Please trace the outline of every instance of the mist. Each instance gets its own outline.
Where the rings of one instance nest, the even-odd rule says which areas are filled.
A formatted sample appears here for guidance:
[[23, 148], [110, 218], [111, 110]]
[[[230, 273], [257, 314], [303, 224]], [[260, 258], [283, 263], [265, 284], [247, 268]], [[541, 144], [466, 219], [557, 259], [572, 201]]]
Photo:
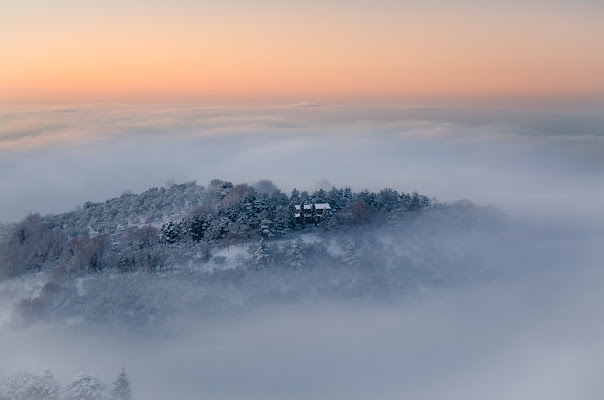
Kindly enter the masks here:
[[[445, 202], [467, 198], [481, 206], [462, 216], [430, 213], [401, 227], [373, 227], [353, 234], [386, 243], [385, 256], [404, 255], [423, 268], [400, 268], [409, 275], [395, 295], [383, 296], [367, 272], [349, 275], [361, 290], [341, 295], [334, 271], [279, 275], [269, 272], [256, 275], [240, 287], [227, 280], [199, 288], [186, 276], [165, 282], [153, 276], [139, 290], [164, 298], [162, 317], [145, 326], [110, 323], [89, 323], [63, 316], [23, 325], [11, 324], [17, 302], [39, 292], [41, 277], [35, 274], [0, 283], [0, 377], [50, 368], [63, 385], [80, 371], [96, 374], [110, 383], [123, 365], [128, 371], [136, 399], [418, 399], [596, 400], [604, 396], [604, 318], [600, 305], [603, 301], [604, 219], [604, 120], [595, 110], [534, 110], [370, 107], [337, 107], [305, 103], [290, 107], [247, 109], [182, 106], [169, 108], [100, 106], [1, 113], [0, 137], [0, 220], [17, 221], [30, 212], [65, 212], [85, 202], [118, 196], [126, 189], [141, 191], [169, 180], [207, 182], [216, 176], [243, 183], [268, 178], [284, 190], [350, 185], [355, 189], [391, 187], [406, 191], [417, 190]], [[88, 309], [105, 315], [103, 292], [118, 281], [129, 287], [128, 279], [106, 273], [81, 283], [91, 297]], [[269, 296], [294, 282], [302, 289], [293, 297]], [[79, 310], [75, 294], [64, 309]], [[334, 280], [325, 293], [311, 290]], [[479, 222], [468, 226], [458, 223], [468, 218]]]
[[[218, 296], [212, 301], [223, 302], [218, 312], [205, 312], [203, 308], [182, 308], [174, 313], [166, 305], [168, 315], [150, 328], [108, 323], [85, 325], [59, 319], [17, 327], [2, 323], [0, 327], [1, 376], [50, 368], [63, 383], [80, 371], [98, 374], [109, 383], [122, 365], [127, 368], [137, 399], [163, 399], [336, 398], [433, 399], [437, 398], [494, 399], [598, 399], [604, 392], [600, 379], [604, 371], [604, 321], [601, 310], [603, 276], [604, 235], [567, 230], [533, 229], [538, 220], [519, 222], [509, 219], [479, 223], [469, 230], [441, 217], [425, 217], [401, 229], [373, 228], [365, 233], [393, 242], [413, 258], [442, 259], [446, 268], [432, 270], [445, 279], [424, 280], [420, 271], [410, 272], [410, 285], [395, 295], [383, 298], [370, 289], [354, 295], [311, 294], [286, 300], [263, 296], [261, 301], [253, 301], [254, 296], [238, 296], [228, 282], [216, 281]], [[25, 292], [35, 290], [36, 276], [25, 278], [24, 284], [2, 282], [3, 313]], [[204, 289], [176, 280], [171, 296], [163, 292], [157, 296], [189, 299]], [[284, 284], [281, 275], [270, 273], [248, 283], [247, 292]], [[340, 278], [331, 272], [316, 278], [311, 270], [305, 275], [312, 288], [318, 281]], [[102, 283], [102, 277], [92, 279], [86, 290]]]
[[95, 372], [108, 381], [114, 377], [120, 365], [125, 365], [131, 378], [136, 398], [152, 399], [334, 398], [363, 399], [367, 397], [429, 399], [441, 398], [492, 399], [596, 399], [602, 396], [601, 376], [604, 371], [601, 302], [601, 272], [602, 240], [589, 246], [578, 246], [575, 241], [557, 237], [534, 238], [510, 257], [508, 246], [492, 246], [488, 253], [507, 262], [526, 260], [511, 274], [505, 274], [495, 281], [481, 279], [461, 285], [431, 288], [386, 302], [364, 298], [348, 299], [311, 299], [286, 305], [266, 304], [244, 312], [224, 313], [207, 317], [181, 315], [168, 320], [162, 328], [151, 331], [116, 328], [76, 329], [61, 325], [43, 324], [17, 330], [3, 329], [0, 333], [0, 349], [3, 355], [0, 373], [5, 376], [20, 370], [36, 371], [48, 367], [65, 380], [80, 371]]

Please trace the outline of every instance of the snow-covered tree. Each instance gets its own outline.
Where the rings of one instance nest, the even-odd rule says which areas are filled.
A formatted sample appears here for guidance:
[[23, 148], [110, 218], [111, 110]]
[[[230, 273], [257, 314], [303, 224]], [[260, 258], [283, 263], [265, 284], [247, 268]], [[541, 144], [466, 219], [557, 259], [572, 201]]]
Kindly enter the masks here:
[[311, 219], [314, 225], [317, 226], [318, 226], [318, 217], [316, 207], [314, 203], [311, 206]]
[[300, 205], [300, 211], [299, 209], [300, 220], [299, 218], [301, 228], [305, 228], [306, 226], [306, 218], [304, 206], [305, 206], [303, 202]]
[[160, 234], [158, 229], [149, 225], [147, 225], [137, 229], [133, 232], [136, 245], [140, 249], [146, 249], [151, 247], [159, 243], [160, 238]]
[[270, 220], [266, 219], [263, 219], [259, 228], [260, 232], [264, 238], [268, 238], [274, 236], [272, 228], [272, 224]]
[[173, 244], [179, 241], [181, 236], [181, 227], [179, 223], [178, 224], [170, 221], [163, 225], [161, 230], [162, 232], [162, 238], [165, 242], [169, 244]]
[[258, 220], [257, 215], [257, 211], [255, 206], [256, 198], [256, 193], [252, 187], [247, 193], [245, 193], [239, 201], [239, 214], [238, 221], [243, 231], [250, 231], [254, 230], [257, 226]]
[[300, 192], [295, 188], [294, 188], [290, 196], [290, 201], [295, 204], [300, 204]]
[[343, 192], [343, 205], [341, 206], [345, 207], [349, 205], [353, 200], [354, 199], [354, 195], [350, 187], [346, 187]]
[[344, 207], [345, 206], [344, 201], [344, 193], [342, 189], [336, 189], [335, 187], [331, 187], [333, 188], [327, 193], [327, 202], [329, 203], [333, 210], [338, 210]]
[[113, 388], [111, 393], [112, 395], [112, 400], [132, 400], [132, 392], [129, 379], [124, 367], [122, 367], [121, 371], [117, 379], [113, 383]]
[[217, 234], [220, 238], [224, 238], [229, 231], [230, 230], [229, 226], [231, 222], [228, 217], [223, 216], [218, 220], [217, 229]]
[[0, 400], [58, 400], [60, 392], [60, 385], [49, 370], [45, 370], [43, 375], [36, 375], [26, 372], [22, 372], [12, 377], [8, 378], [0, 379]]
[[216, 179], [211, 182], [211, 187], [216, 186], [216, 196], [221, 199], [222, 199], [227, 196], [232, 189], [233, 189], [233, 184], [230, 182], [226, 181], [224, 182]]
[[206, 233], [212, 229], [213, 220], [215, 219], [216, 212], [215, 208], [209, 205], [205, 205], [194, 208], [192, 211], [190, 211], [185, 223], [187, 226], [189, 238], [195, 241], [201, 241], [206, 235]]
[[292, 242], [292, 244], [287, 254], [289, 265], [293, 268], [299, 269], [303, 267], [304, 254], [303, 255], [302, 245], [300, 240], [296, 240]]
[[346, 247], [345, 250], [344, 256], [344, 260], [346, 264], [352, 267], [355, 267], [359, 265], [359, 256], [355, 245], [353, 242], [349, 242]]
[[339, 216], [329, 215], [324, 226], [326, 230], [332, 232], [336, 232], [340, 230], [340, 225]]
[[[290, 214], [289, 208], [285, 206], [279, 206], [275, 213], [273, 229], [274, 234], [279, 235], [283, 235], [290, 231], [292, 227], [290, 227], [290, 222], [291, 218], [295, 218], [294, 214]], [[295, 224], [295, 219], [293, 223]]]
[[59, 229], [45, 222], [39, 214], [32, 214], [27, 217], [20, 223], [14, 226], [7, 240], [0, 244], [0, 275], [16, 276], [28, 270], [43, 268], [46, 265], [51, 265], [58, 260], [64, 250], [67, 240], [66, 235]]
[[287, 223], [290, 230], [294, 230], [296, 225], [296, 216], [295, 218], [296, 211], [295, 207], [292, 203], [288, 208], [287, 219]]
[[253, 257], [254, 265], [259, 269], [267, 268], [270, 260], [270, 253], [268, 247], [263, 239], [261, 239], [258, 247], [256, 251], [254, 252]]
[[71, 239], [68, 245], [68, 252], [70, 259], [66, 266], [67, 271], [100, 271], [107, 265], [106, 258], [108, 247], [108, 235], [102, 234], [91, 237], [84, 235], [77, 237]]
[[63, 400], [109, 400], [111, 399], [109, 390], [106, 384], [101, 381], [98, 377], [92, 375], [81, 373], [73, 378], [70, 384], [65, 388]]

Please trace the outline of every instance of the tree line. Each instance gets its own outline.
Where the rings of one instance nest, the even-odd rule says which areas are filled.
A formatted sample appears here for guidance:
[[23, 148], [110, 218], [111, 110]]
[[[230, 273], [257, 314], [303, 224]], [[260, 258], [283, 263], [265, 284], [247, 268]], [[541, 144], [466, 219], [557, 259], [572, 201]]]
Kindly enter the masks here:
[[112, 385], [108, 385], [100, 380], [97, 376], [83, 373], [76, 375], [67, 386], [62, 387], [49, 370], [45, 370], [41, 375], [34, 374], [26, 372], [22, 372], [10, 377], [0, 379], [0, 400], [133, 400], [129, 377], [123, 367], [120, 373]]

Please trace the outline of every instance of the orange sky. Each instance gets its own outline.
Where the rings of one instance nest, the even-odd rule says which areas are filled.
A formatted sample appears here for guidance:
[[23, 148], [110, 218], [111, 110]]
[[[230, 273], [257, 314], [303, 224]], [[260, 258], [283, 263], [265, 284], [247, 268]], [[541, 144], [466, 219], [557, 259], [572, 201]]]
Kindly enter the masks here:
[[122, 1], [24, 0], [0, 7], [0, 101], [113, 101], [181, 101], [212, 99], [289, 99], [310, 100], [389, 99], [429, 96], [465, 96], [604, 97], [604, 7], [584, 1], [534, 2], [524, 6], [511, 0], [506, 6], [487, 1], [463, 1], [452, 7], [438, 1], [428, 1], [422, 6], [408, 5], [403, 1], [332, 1], [329, 5], [313, 0], [304, 2], [223, 0], [214, 4], [191, 0], [159, 1], [126, 0]]

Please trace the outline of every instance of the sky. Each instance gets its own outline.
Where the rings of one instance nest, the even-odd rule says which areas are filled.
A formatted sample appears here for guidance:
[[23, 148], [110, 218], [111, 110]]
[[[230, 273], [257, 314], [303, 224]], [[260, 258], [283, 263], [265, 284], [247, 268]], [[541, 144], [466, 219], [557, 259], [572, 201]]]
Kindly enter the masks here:
[[604, 35], [602, 2], [589, 0], [523, 1], [466, 0], [455, 2], [432, 0], [421, 2], [382, 0], [324, 1], [310, 0], [302, 2], [225, 0], [217, 2], [184, 0], [166, 1], [125, 0], [121, 1], [25, 0], [1, 3], [0, 10], [0, 46], [3, 60], [0, 64], [0, 100], [3, 104], [28, 103], [161, 103], [280, 104], [284, 102], [311, 101], [324, 103], [387, 103], [469, 99], [513, 99], [590, 101], [604, 98]]

